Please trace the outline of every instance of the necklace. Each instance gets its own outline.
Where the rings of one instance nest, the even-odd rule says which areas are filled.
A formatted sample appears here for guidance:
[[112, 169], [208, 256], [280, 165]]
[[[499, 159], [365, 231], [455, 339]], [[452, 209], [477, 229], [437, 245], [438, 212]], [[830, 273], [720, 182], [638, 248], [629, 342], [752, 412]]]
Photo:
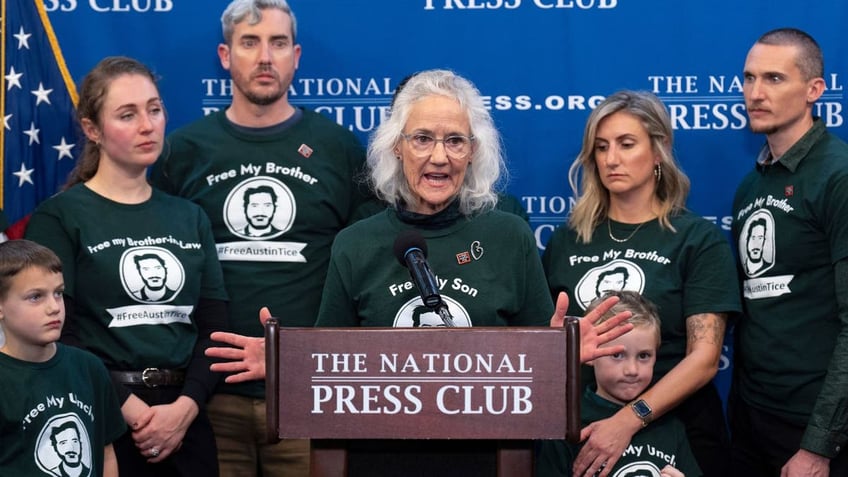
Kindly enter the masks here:
[[611, 221], [608, 217], [608, 234], [610, 238], [614, 241], [618, 243], [622, 243], [626, 242], [633, 237], [644, 224], [648, 222], [648, 221], [640, 223], [626, 238], [622, 239], [617, 238], [612, 234], [611, 229]]

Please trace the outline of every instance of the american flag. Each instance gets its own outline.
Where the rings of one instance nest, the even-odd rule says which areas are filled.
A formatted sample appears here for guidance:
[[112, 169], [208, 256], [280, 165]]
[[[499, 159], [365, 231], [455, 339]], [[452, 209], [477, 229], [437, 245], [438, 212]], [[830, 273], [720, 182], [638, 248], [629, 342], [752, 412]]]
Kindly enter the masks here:
[[74, 119], [77, 94], [43, 4], [42, 0], [2, 0], [0, 27], [2, 31], [2, 71], [0, 101], [4, 124], [0, 131], [0, 207], [12, 225], [9, 235], [14, 237], [35, 207], [43, 200], [56, 193], [75, 164], [81, 146]]

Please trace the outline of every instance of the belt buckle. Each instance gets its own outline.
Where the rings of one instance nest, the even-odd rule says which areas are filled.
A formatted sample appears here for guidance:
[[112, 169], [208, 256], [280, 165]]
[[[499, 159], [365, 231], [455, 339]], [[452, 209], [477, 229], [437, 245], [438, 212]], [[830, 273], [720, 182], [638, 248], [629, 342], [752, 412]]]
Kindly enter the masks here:
[[148, 382], [149, 379], [152, 379], [152, 376], [147, 373], [158, 373], [160, 372], [159, 368], [145, 368], [142, 373], [142, 380], [145, 386], [152, 388], [157, 388], [158, 384]]

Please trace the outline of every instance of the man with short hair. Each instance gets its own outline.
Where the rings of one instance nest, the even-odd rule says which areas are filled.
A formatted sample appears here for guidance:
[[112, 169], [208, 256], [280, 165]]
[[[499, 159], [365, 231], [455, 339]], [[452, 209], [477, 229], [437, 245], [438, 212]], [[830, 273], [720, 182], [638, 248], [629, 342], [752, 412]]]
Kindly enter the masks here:
[[[263, 305], [280, 313], [283, 326], [312, 326], [317, 316], [332, 243], [337, 232], [366, 213], [359, 207], [371, 202], [357, 181], [364, 166], [365, 152], [353, 134], [321, 114], [292, 106], [287, 95], [301, 56], [295, 17], [285, 0], [232, 0], [221, 17], [223, 40], [217, 50], [222, 67], [230, 72], [233, 86], [231, 106], [179, 129], [169, 136], [170, 152], [163, 155], [150, 172], [153, 184], [168, 192], [192, 200], [204, 208], [211, 221], [230, 301], [232, 331], [244, 336], [263, 336], [263, 329], [255, 317]], [[221, 385], [207, 408], [216, 436], [221, 476], [290, 476], [309, 474], [309, 444], [303, 440], [284, 440], [278, 444], [265, 443], [265, 419], [264, 382]], [[260, 184], [270, 185], [278, 192], [275, 206], [280, 232], [272, 235], [253, 236], [244, 234], [243, 192]]]
[[767, 142], [758, 157], [755, 169], [742, 180], [733, 203], [733, 241], [742, 247], [745, 229], [756, 235], [756, 220], [770, 214], [774, 247], [770, 268], [752, 274], [739, 257], [746, 315], [737, 323], [733, 386], [728, 410], [732, 437], [732, 463], [734, 475], [750, 477], [844, 476], [848, 474], [848, 455], [844, 449], [848, 435], [848, 241], [848, 145], [827, 131], [823, 122], [812, 115], [813, 107], [824, 91], [822, 51], [813, 38], [798, 29], [784, 28], [765, 33], [751, 48], [745, 61], [743, 91], [752, 132], [765, 134]]

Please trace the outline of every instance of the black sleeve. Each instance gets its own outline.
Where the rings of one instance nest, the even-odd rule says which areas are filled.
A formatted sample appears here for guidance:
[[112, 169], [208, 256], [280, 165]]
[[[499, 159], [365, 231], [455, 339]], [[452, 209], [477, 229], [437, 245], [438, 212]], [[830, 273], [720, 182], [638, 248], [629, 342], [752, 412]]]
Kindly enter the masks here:
[[192, 358], [188, 366], [186, 380], [181, 394], [193, 399], [201, 410], [205, 407], [221, 377], [221, 373], [212, 372], [209, 368], [215, 360], [205, 356], [205, 350], [213, 344], [209, 336], [214, 331], [227, 331], [229, 322], [227, 302], [222, 300], [200, 298], [194, 315], [198, 328], [198, 338], [195, 345]]
[[800, 444], [801, 448], [831, 459], [837, 456], [846, 444], [848, 433], [848, 399], [845, 390], [848, 385], [848, 258], [838, 260], [835, 265], [835, 281], [838, 316], [841, 323], [841, 329], [837, 337], [835, 346], [823, 385], [816, 401]]

